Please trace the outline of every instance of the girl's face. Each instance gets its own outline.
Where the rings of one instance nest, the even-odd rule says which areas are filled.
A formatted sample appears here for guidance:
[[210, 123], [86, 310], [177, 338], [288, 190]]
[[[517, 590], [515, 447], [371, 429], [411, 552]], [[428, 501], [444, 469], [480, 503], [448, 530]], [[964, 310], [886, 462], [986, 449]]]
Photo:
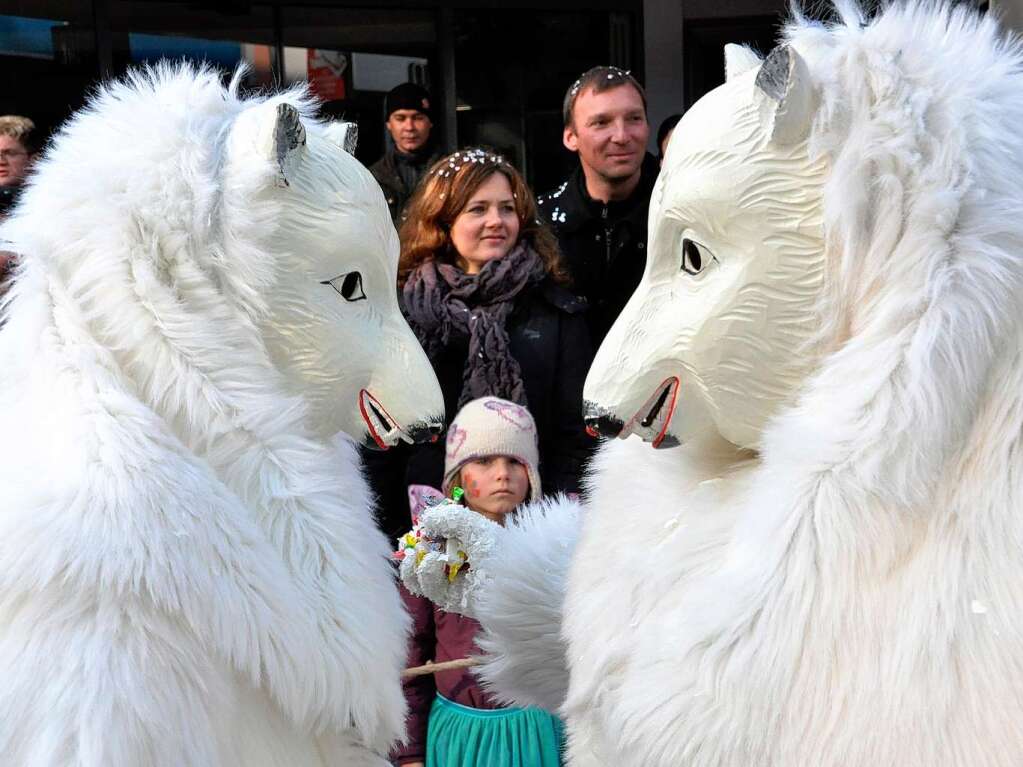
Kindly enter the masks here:
[[484, 181], [452, 223], [450, 230], [451, 242], [457, 253], [456, 264], [468, 274], [477, 274], [487, 262], [503, 258], [517, 242], [520, 226], [510, 183], [504, 173], [496, 172]]
[[489, 456], [473, 460], [464, 464], [461, 470], [461, 481], [468, 507], [491, 520], [503, 525], [505, 516], [515, 510], [526, 498], [529, 488], [529, 480], [525, 465], [512, 456]]

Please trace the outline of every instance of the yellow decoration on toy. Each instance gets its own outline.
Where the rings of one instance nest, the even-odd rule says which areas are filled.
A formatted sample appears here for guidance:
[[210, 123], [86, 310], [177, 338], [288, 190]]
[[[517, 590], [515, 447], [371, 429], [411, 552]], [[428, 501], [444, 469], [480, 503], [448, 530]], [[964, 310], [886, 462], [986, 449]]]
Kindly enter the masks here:
[[448, 572], [448, 577], [449, 583], [453, 582], [462, 566], [461, 562], [449, 565]]
[[448, 569], [448, 577], [449, 583], [453, 582], [459, 572], [467, 561], [467, 553], [457, 548], [452, 556], [451, 550], [453, 541], [449, 539], [447, 557], [449, 562]]

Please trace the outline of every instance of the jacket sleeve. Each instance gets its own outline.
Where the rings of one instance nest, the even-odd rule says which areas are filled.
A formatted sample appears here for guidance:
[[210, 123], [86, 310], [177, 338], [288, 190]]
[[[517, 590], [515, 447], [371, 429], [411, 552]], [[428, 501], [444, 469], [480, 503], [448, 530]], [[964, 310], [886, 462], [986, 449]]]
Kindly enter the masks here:
[[598, 442], [586, 434], [582, 416], [582, 390], [594, 353], [584, 315], [578, 312], [562, 315], [559, 331], [558, 363], [555, 377], [553, 419], [553, 428], [547, 445], [541, 446], [541, 454], [548, 457], [543, 476], [546, 492], [580, 493], [582, 472]]
[[407, 489], [407, 468], [409, 457], [408, 445], [400, 444], [385, 451], [373, 450], [366, 448], [360, 450], [363, 468], [369, 486], [375, 497], [375, 515], [378, 526], [384, 532], [393, 548], [397, 538], [409, 530], [411, 526], [411, 521]]
[[[398, 764], [420, 761], [425, 761], [427, 732], [430, 709], [436, 694], [436, 688], [433, 674], [427, 674], [403, 679], [403, 689], [409, 711], [407, 721], [407, 741], [392, 751], [391, 758]], [[434, 658], [436, 643], [432, 602], [422, 597], [414, 596], [399, 584], [401, 595], [407, 609], [413, 619], [413, 626], [409, 641], [408, 667], [420, 666]]]

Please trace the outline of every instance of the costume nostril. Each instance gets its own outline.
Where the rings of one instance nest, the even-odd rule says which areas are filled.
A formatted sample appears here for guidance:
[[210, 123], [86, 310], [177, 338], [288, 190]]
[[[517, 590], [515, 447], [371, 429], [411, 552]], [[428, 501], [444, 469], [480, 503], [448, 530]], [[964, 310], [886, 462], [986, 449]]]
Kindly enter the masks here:
[[585, 419], [586, 429], [587, 433], [592, 437], [601, 436], [612, 438], [617, 437], [622, 431], [624, 427], [624, 422], [620, 419], [605, 415]]
[[408, 429], [409, 438], [416, 444], [427, 442], [433, 443], [437, 441], [443, 430], [443, 422], [441, 420], [415, 424]]
[[592, 402], [584, 402], [583, 414], [586, 431], [591, 437], [603, 436], [609, 438], [616, 438], [624, 430], [624, 421], [610, 414], [607, 410]]

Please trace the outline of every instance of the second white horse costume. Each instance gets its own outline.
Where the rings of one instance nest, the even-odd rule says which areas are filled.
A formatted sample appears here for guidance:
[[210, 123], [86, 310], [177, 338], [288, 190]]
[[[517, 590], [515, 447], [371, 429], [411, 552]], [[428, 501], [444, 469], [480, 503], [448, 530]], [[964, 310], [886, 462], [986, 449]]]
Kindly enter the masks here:
[[559, 709], [567, 719], [571, 767], [1011, 767], [1023, 764], [1023, 138], [1023, 58], [1020, 47], [970, 8], [892, 5], [872, 20], [845, 6], [842, 22], [829, 27], [798, 20], [788, 28], [787, 43], [762, 62], [746, 50], [730, 50], [728, 81], [692, 107], [676, 128], [651, 204], [650, 255], [643, 281], [597, 354], [585, 391], [591, 425], [611, 437], [593, 467], [588, 503], [578, 517], [571, 503], [529, 512], [496, 543], [484, 566], [495, 578], [478, 608], [491, 659], [483, 674], [510, 699]]

